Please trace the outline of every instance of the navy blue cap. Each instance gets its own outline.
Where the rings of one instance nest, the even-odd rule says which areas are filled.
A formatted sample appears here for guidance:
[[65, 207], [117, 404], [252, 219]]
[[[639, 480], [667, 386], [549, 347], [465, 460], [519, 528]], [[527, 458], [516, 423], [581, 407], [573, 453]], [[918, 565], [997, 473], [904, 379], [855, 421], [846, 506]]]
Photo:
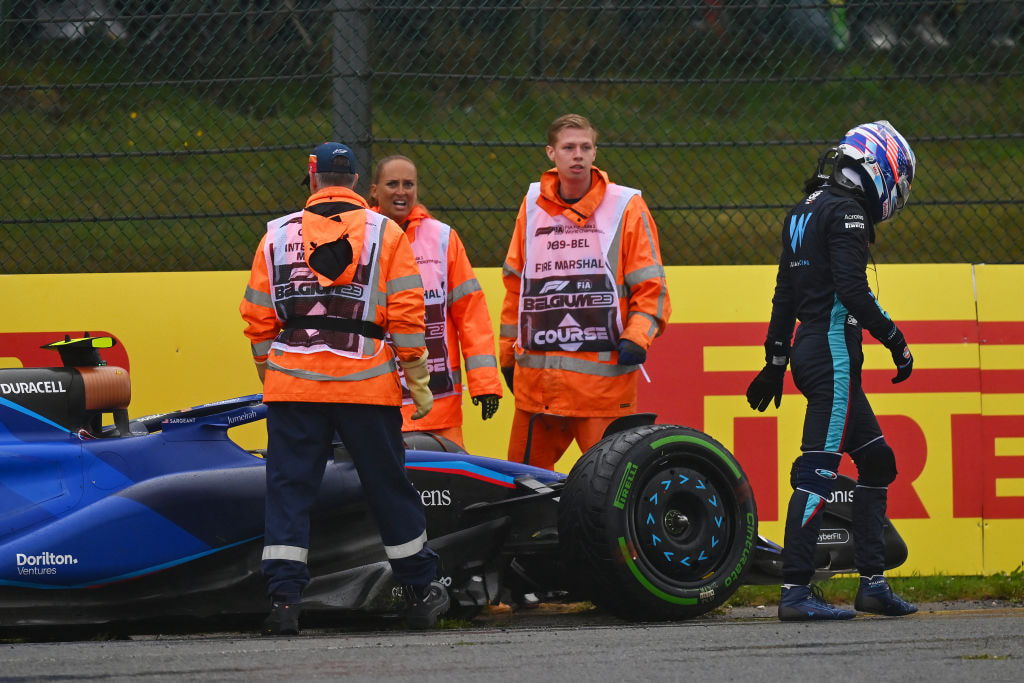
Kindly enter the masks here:
[[[325, 142], [315, 147], [309, 156], [308, 173], [326, 173], [330, 172], [356, 174], [357, 168], [354, 154], [350, 148], [345, 145], [335, 142]], [[308, 185], [308, 174], [303, 183]]]

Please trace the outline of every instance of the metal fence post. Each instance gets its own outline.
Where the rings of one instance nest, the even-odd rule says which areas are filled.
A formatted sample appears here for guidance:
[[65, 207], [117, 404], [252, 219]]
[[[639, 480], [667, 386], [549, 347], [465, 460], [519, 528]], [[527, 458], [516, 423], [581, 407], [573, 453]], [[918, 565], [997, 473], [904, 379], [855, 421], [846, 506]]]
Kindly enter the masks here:
[[535, 0], [530, 3], [530, 26], [529, 75], [537, 78], [543, 73], [544, 65], [543, 30], [544, 32], [545, 7], [539, 2]]
[[364, 195], [369, 188], [372, 134], [372, 116], [368, 43], [370, 28], [368, 0], [334, 0], [334, 10], [332, 19], [331, 78], [332, 130], [336, 140], [350, 146], [355, 153], [360, 172], [360, 180], [356, 189]]

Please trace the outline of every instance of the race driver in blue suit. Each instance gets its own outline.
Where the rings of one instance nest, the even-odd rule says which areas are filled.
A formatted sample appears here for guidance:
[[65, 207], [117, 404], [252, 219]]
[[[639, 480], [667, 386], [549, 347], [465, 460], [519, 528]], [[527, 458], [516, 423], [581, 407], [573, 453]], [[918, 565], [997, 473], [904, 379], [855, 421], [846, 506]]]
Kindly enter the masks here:
[[[884, 528], [888, 486], [897, 476], [896, 460], [861, 386], [862, 330], [866, 330], [889, 350], [896, 367], [895, 384], [911, 376], [913, 357], [902, 332], [878, 303], [868, 285], [866, 270], [876, 225], [887, 220], [907, 204], [917, 161], [907, 141], [887, 120], [858, 125], [821, 156], [816, 173], [806, 182], [806, 197], [790, 210], [785, 220], [771, 318], [765, 343], [766, 364], [750, 385], [746, 396], [751, 407], [763, 412], [771, 402], [780, 406], [787, 363], [791, 363], [794, 383], [807, 400], [801, 450], [791, 469], [792, 495], [788, 505], [782, 561], [783, 584], [778, 613], [782, 621], [853, 619], [855, 612], [828, 604], [811, 581], [815, 571], [814, 558], [824, 505], [833, 491], [842, 453], [849, 453], [858, 473], [853, 503], [854, 563], [861, 576], [854, 607], [859, 611], [894, 616], [910, 614], [918, 609], [893, 593], [884, 575]], [[791, 346], [796, 319], [801, 322]]]

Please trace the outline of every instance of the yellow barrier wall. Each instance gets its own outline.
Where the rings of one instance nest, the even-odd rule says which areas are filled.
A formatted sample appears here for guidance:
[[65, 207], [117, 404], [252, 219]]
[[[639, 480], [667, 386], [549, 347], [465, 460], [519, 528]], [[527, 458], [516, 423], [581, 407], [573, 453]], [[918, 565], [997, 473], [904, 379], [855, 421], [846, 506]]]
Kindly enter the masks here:
[[[890, 489], [890, 512], [911, 551], [900, 573], [972, 574], [1014, 570], [1024, 562], [1024, 400], [1024, 302], [1019, 296], [1024, 266], [882, 265], [871, 276], [872, 289], [906, 334], [916, 357], [912, 379], [893, 386], [890, 354], [866, 335], [864, 386], [897, 457], [901, 475]], [[124, 345], [104, 356], [129, 366], [133, 382], [132, 416], [155, 413], [260, 391], [237, 309], [248, 274], [236, 272], [0, 276], [0, 296], [7, 304], [6, 328], [0, 335], [0, 367], [59, 364], [56, 355], [37, 346], [66, 334], [110, 333]], [[641, 383], [640, 410], [659, 413], [659, 422], [685, 424], [708, 432], [736, 454], [754, 484], [763, 534], [781, 543], [790, 464], [798, 451], [805, 402], [788, 378], [782, 408], [751, 412], [744, 398], [745, 387], [763, 363], [763, 346], [776, 268], [760, 266], [667, 268], [674, 311], [668, 332], [655, 343], [645, 367], [652, 381]], [[466, 444], [471, 452], [504, 458], [512, 411], [508, 395], [495, 417], [485, 423], [467, 397], [464, 403]], [[503, 293], [499, 269], [477, 269], [496, 326]], [[566, 472], [580, 455], [575, 449], [560, 460], [558, 469]], [[245, 445], [257, 445], [263, 434], [244, 432]], [[840, 471], [855, 475], [846, 461]]]

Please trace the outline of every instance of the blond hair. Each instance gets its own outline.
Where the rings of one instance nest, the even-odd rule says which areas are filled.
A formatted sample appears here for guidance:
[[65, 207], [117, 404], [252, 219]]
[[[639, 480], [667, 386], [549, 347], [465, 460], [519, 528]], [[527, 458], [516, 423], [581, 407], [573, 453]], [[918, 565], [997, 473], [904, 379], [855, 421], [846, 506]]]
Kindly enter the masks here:
[[570, 113], [561, 116], [554, 120], [548, 128], [547, 135], [548, 145], [554, 147], [560, 133], [567, 128], [571, 128], [591, 131], [594, 143], [597, 143], [598, 132], [588, 119], [581, 115]]
[[415, 169], [416, 167], [414, 162], [406, 156], [398, 154], [390, 155], [383, 158], [376, 164], [373, 175], [372, 181], [373, 185], [378, 183], [383, 167], [389, 162], [397, 160], [402, 160], [408, 162]]

